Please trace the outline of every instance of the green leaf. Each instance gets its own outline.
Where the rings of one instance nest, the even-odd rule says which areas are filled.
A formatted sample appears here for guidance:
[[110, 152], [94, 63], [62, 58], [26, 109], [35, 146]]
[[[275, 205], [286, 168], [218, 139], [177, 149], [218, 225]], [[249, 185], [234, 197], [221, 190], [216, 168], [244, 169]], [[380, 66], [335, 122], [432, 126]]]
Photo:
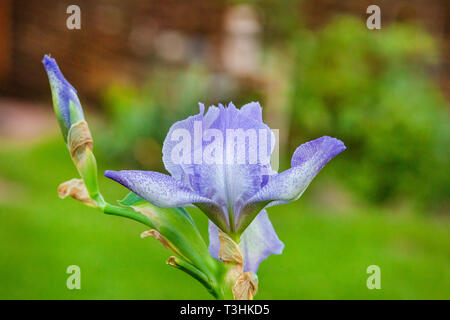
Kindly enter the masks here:
[[148, 202], [134, 193], [132, 192], [131, 192], [127, 194], [127, 196], [123, 199], [118, 201], [120, 205], [121, 204], [123, 206], [131, 207], [135, 205], [144, 203], [148, 203]]
[[212, 281], [216, 280], [218, 274], [222, 272], [222, 265], [210, 255], [207, 246], [200, 233], [194, 221], [187, 211], [183, 208], [159, 208], [151, 204], [131, 191], [123, 200], [119, 201], [121, 205], [130, 207], [148, 217], [155, 227], [158, 232], [174, 245], [187, 261], [200, 270]]

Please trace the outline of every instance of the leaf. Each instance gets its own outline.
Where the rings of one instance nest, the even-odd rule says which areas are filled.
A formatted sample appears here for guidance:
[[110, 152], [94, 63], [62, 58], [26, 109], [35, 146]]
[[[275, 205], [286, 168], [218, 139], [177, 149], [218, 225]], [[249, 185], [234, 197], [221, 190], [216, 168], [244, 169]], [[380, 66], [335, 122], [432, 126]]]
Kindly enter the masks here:
[[134, 210], [143, 214], [154, 224], [156, 230], [175, 247], [185, 260], [200, 270], [212, 281], [216, 281], [216, 276], [222, 272], [222, 265], [210, 255], [207, 246], [198, 229], [194, 221], [187, 211], [183, 208], [159, 208], [148, 202], [132, 192], [131, 192], [122, 200], [118, 202], [122, 205], [133, 208]]

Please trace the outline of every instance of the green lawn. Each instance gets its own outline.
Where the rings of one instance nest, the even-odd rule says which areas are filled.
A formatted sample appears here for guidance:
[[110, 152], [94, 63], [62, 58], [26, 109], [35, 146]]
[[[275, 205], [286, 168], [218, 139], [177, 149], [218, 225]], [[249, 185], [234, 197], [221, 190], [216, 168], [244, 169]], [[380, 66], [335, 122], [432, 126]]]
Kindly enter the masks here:
[[[203, 287], [183, 273], [166, 265], [165, 261], [170, 254], [151, 238], [141, 239], [138, 234], [146, 229], [143, 225], [117, 217], [108, 216], [82, 205], [71, 199], [61, 200], [57, 197], [56, 188], [59, 183], [74, 177], [76, 173], [60, 138], [54, 138], [33, 147], [4, 146], [0, 150], [0, 299], [210, 299], [209, 295]], [[374, 208], [353, 209], [348, 212], [325, 212], [320, 207], [308, 208], [301, 200], [292, 204], [270, 208], [269, 213], [279, 236], [286, 246], [283, 255], [271, 257], [262, 263], [258, 272], [260, 289], [256, 299], [450, 299], [450, 224], [448, 218], [432, 218], [411, 214], [396, 215]], [[66, 285], [66, 267], [73, 264], [81, 266], [82, 290], [67, 290]], [[381, 290], [368, 290], [366, 286], [366, 268], [373, 263], [381, 267]], [[103, 177], [101, 184], [105, 197], [111, 201], [122, 198], [127, 190]], [[198, 211], [190, 210], [202, 229], [206, 231], [206, 219]], [[105, 170], [104, 164], [100, 161], [100, 171]]]

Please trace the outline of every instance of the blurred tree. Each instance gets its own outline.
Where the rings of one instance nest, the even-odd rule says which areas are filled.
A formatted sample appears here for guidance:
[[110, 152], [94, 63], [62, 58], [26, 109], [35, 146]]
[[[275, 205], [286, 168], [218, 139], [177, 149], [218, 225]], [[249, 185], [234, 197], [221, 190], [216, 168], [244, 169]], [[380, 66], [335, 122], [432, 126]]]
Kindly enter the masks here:
[[393, 25], [377, 31], [368, 31], [361, 20], [348, 17], [339, 17], [317, 33], [301, 31], [292, 39], [295, 55], [292, 76], [291, 106], [293, 115], [291, 129], [291, 137], [302, 136], [303, 141], [327, 134], [335, 135], [344, 141], [348, 147], [345, 157], [347, 161], [341, 161], [340, 175], [356, 190], [369, 199], [376, 202], [409, 198], [416, 200], [416, 204], [436, 205], [446, 202], [450, 189], [450, 182], [448, 173], [450, 132], [447, 104], [438, 87], [430, 76], [430, 68], [438, 62], [437, 48], [432, 38], [417, 26], [402, 24]]
[[164, 68], [154, 70], [148, 80], [141, 86], [118, 84], [111, 85], [103, 94], [103, 103], [105, 112], [108, 119], [108, 126], [99, 133], [98, 146], [101, 152], [111, 160], [147, 168], [161, 167], [161, 150], [163, 142], [170, 127], [173, 123], [190, 115], [198, 113], [198, 99], [203, 96], [207, 101], [208, 97], [207, 89], [211, 83], [210, 75], [206, 73], [204, 69], [199, 66], [193, 66], [183, 71]]

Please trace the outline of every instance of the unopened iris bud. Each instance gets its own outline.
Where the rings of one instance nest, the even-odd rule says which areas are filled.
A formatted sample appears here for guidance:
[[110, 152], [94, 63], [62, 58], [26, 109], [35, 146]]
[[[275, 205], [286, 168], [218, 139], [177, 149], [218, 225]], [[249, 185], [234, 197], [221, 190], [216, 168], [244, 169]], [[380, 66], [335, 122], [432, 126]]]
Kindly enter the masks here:
[[72, 125], [80, 121], [84, 121], [84, 116], [82, 108], [75, 89], [64, 77], [59, 68], [55, 60], [46, 55], [42, 61], [47, 73], [51, 89], [54, 109], [56, 115], [65, 141], [67, 142], [68, 133]]
[[[97, 170], [96, 159], [92, 152], [93, 146], [93, 140], [87, 122], [85, 121], [83, 111], [75, 89], [64, 77], [59, 68], [55, 60], [45, 55], [43, 61], [48, 77], [51, 89], [54, 109], [65, 141], [67, 145], [74, 163], [83, 180], [83, 188], [79, 188], [71, 189], [76, 190], [83, 189], [93, 201], [91, 202], [80, 200], [79, 191], [75, 196], [71, 194], [70, 195], [86, 204], [104, 206], [104, 201], [99, 191], [97, 177]], [[66, 187], [66, 184], [61, 185]], [[67, 185], [72, 187], [72, 184]]]

